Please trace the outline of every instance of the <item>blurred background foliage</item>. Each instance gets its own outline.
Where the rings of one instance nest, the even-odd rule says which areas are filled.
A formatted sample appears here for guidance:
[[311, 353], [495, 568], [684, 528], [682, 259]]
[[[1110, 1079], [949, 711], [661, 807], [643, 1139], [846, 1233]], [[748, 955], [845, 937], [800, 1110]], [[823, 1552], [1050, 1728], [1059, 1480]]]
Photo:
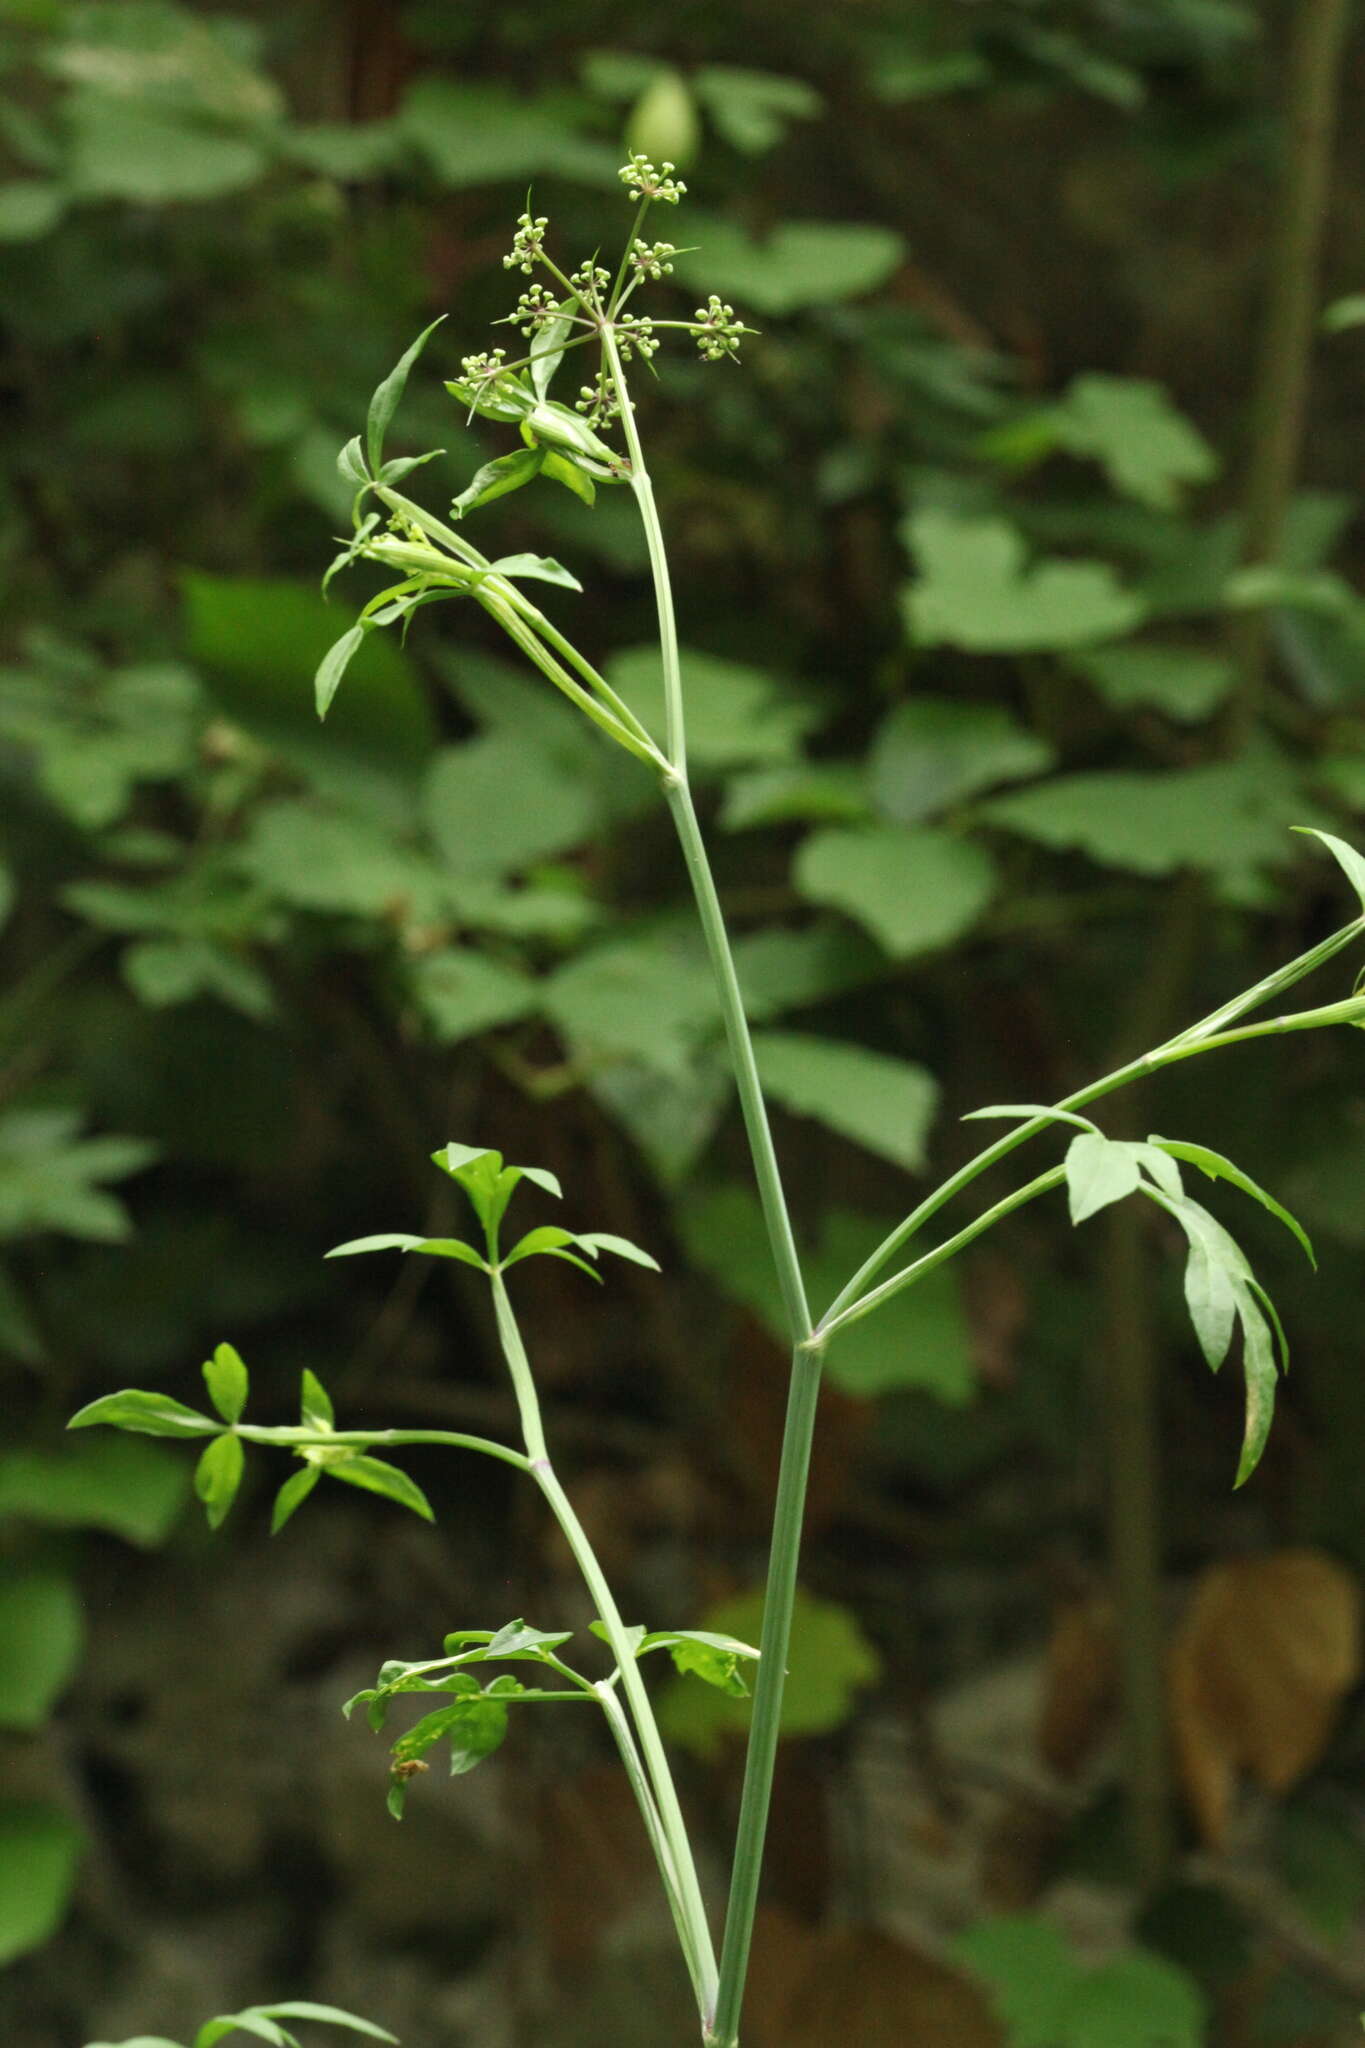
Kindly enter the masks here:
[[[512, 1427], [478, 1283], [461, 1269], [321, 1267], [342, 1237], [455, 1222], [426, 1154], [452, 1136], [556, 1169], [578, 1220], [649, 1244], [667, 1277], [618, 1270], [606, 1295], [539, 1261], [521, 1302], [566, 1472], [632, 1612], [663, 1624], [752, 1627], [785, 1386], [779, 1315], [680, 862], [653, 792], [460, 610], [424, 614], [404, 648], [368, 643], [323, 734], [309, 679], [347, 612], [317, 589], [350, 495], [334, 464], [376, 381], [435, 312], [449, 312], [399, 415], [406, 444], [451, 451], [419, 480], [436, 509], [497, 447], [439, 389], [511, 301], [500, 259], [529, 184], [573, 260], [620, 234], [623, 141], [686, 171], [679, 310], [716, 288], [763, 330], [740, 373], [678, 361], [640, 400], [680, 588], [697, 780], [820, 1306], [917, 1194], [977, 1144], [956, 1119], [982, 1100], [1050, 1100], [1235, 991], [1348, 916], [1339, 877], [1286, 828], [1312, 822], [1359, 841], [1365, 782], [1360, 422], [1365, 130], [1343, 121], [1325, 191], [1312, 184], [1324, 107], [1361, 104], [1365, 43], [1331, 47], [1336, 0], [856, 0], [831, 8], [329, 0], [4, 0], [0, 7], [1, 580], [0, 1071], [0, 2032], [18, 2048], [185, 2028], [220, 2005], [309, 1992], [373, 2014], [416, 2043], [681, 2042], [687, 2008], [615, 1765], [576, 1727], [526, 1728], [473, 1782], [422, 1788], [400, 1832], [383, 1813], [383, 1756], [335, 1707], [378, 1663], [464, 1625], [586, 1622], [567, 1559], [502, 1470], [413, 1458], [440, 1529], [403, 1528], [381, 1502], [324, 1500], [269, 1546], [263, 1471], [216, 1542], [185, 1511], [185, 1463], [164, 1446], [61, 1438], [76, 1405], [128, 1381], [196, 1400], [199, 1359], [230, 1335], [283, 1420], [305, 1365], [323, 1375], [352, 1421]], [[1299, 1209], [1319, 1243], [1316, 1277], [1250, 1220], [1297, 1354], [1264, 1468], [1234, 1497], [1239, 1389], [1208, 1380], [1178, 1309], [1178, 1259], [1156, 1217], [1086, 1227], [1033, 1208], [832, 1352], [750, 2034], [768, 2043], [1327, 2043], [1354, 2038], [1365, 1979], [1365, 1716], [1357, 1686], [1365, 1425], [1365, 1088], [1349, 1031], [1176, 1069], [1120, 1116], [1219, 1145]], [[586, 584], [557, 614], [643, 714], [656, 690], [644, 550], [624, 493], [587, 510], [547, 488], [488, 510], [485, 547], [552, 549]], [[717, 1894], [739, 1785], [734, 1701], [668, 1699]]]

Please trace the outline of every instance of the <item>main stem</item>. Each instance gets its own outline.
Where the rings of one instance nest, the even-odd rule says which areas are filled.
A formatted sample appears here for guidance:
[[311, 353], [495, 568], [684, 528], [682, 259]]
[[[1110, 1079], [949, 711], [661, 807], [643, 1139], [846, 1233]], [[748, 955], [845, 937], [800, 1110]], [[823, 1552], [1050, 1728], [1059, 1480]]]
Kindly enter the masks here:
[[812, 1442], [824, 1347], [812, 1339], [811, 1316], [733, 955], [687, 778], [684, 711], [676, 619], [664, 540], [650, 479], [614, 337], [608, 327], [604, 339], [632, 462], [631, 479], [645, 532], [656, 598], [665, 696], [666, 746], [671, 768], [662, 781], [691, 884], [717, 990], [764, 1218], [794, 1348], [772, 1536], [753, 1710], [714, 2017], [703, 2033], [709, 2048], [736, 2048], [774, 1775]]

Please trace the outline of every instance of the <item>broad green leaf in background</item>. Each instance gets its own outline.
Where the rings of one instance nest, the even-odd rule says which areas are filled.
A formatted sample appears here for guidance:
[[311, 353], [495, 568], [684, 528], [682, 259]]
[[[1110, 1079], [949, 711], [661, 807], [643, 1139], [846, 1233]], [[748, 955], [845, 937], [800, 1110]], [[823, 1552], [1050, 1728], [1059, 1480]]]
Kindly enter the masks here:
[[969, 1928], [955, 1943], [956, 1956], [986, 1984], [1012, 2048], [1203, 2048], [1207, 2015], [1204, 1998], [1193, 1977], [1176, 1965], [1146, 1950], [1131, 1950], [1095, 1966], [1080, 1961], [1054, 1926], [1034, 1915], [989, 1917]]
[[1068, 649], [1114, 639], [1132, 630], [1143, 617], [1142, 601], [1122, 586], [1107, 563], [1049, 559], [1027, 567], [1025, 542], [1018, 531], [1001, 519], [962, 516], [933, 508], [912, 515], [901, 529], [920, 573], [904, 594], [905, 615], [912, 639], [922, 645], [948, 644], [984, 654]]
[[60, 78], [121, 100], [164, 106], [230, 123], [254, 124], [272, 121], [285, 111], [280, 87], [250, 62], [243, 49], [239, 24], [225, 16], [204, 18], [172, 0], [142, 0], [110, 8], [100, 0], [81, 0], [51, 12], [58, 17], [59, 36], [44, 54], [47, 67]]
[[159, 1543], [169, 1533], [185, 1500], [189, 1477], [181, 1459], [123, 1435], [82, 1438], [59, 1450], [17, 1450], [0, 1457], [0, 1516], [21, 1516], [40, 1525], [63, 1528], [104, 1529], [144, 1548]]
[[916, 694], [895, 707], [878, 730], [869, 758], [868, 773], [874, 803], [885, 817], [899, 824], [916, 824], [984, 788], [1037, 775], [1051, 767], [1054, 755], [1048, 743], [1027, 731], [1004, 707]]
[[679, 254], [675, 265], [680, 278], [699, 292], [714, 292], [736, 304], [742, 314], [785, 316], [809, 307], [835, 303], [874, 291], [895, 273], [905, 249], [901, 235], [881, 225], [851, 222], [792, 222], [780, 226], [762, 240], [753, 239], [737, 222], [720, 216], [698, 216], [695, 212], [689, 217], [688, 234], [698, 245], [696, 253]]
[[67, 196], [62, 186], [53, 181], [35, 177], [0, 183], [0, 243], [14, 243], [41, 239], [55, 228], [66, 209]]
[[242, 191], [264, 177], [270, 158], [254, 139], [213, 130], [172, 110], [122, 101], [95, 91], [77, 90], [68, 96], [63, 111], [71, 135], [67, 177], [76, 198], [152, 205], [217, 200]]
[[[799, 753], [800, 740], [821, 721], [818, 703], [798, 693], [788, 679], [748, 665], [684, 648], [681, 653], [686, 708], [689, 755], [698, 766], [714, 769], [758, 763], [787, 762]], [[661, 660], [655, 647], [638, 647], [615, 654], [606, 668], [607, 679], [649, 731], [657, 735], [665, 730]]]
[[[922, 1390], [955, 1407], [967, 1403], [975, 1389], [972, 1350], [957, 1266], [942, 1266], [894, 1296], [875, 1312], [839, 1331], [829, 1344], [826, 1369], [829, 1379], [846, 1393], [865, 1398], [908, 1387]], [[680, 1207], [676, 1221], [689, 1256], [721, 1291], [753, 1312], [781, 1345], [789, 1339], [784, 1308], [774, 1274], [761, 1212], [754, 1196], [738, 1186], [723, 1186]], [[816, 1246], [803, 1249], [807, 1286], [813, 1305], [831, 1301], [888, 1231], [891, 1223], [835, 1208], [824, 1217]]]
[[1166, 771], [1115, 770], [1060, 776], [1027, 790], [988, 800], [980, 811], [985, 820], [1056, 849], [1075, 849], [1106, 865], [1154, 877], [1193, 867], [1240, 876], [1261, 867], [1287, 860], [1293, 844], [1285, 828], [1304, 808], [1290, 773], [1279, 761], [1267, 755], [1246, 755], [1236, 760]]
[[468, 83], [429, 75], [414, 81], [392, 123], [403, 140], [419, 151], [440, 183], [457, 189], [549, 174], [608, 188], [616, 185], [618, 151], [580, 135], [556, 102], [536, 100], [486, 80]]
[[236, 853], [237, 864], [246, 875], [284, 903], [311, 911], [374, 918], [399, 915], [410, 921], [435, 922], [448, 904], [439, 865], [377, 821], [357, 818], [317, 803], [287, 799], [258, 807]]
[[734, 831], [794, 822], [830, 823], [863, 822], [869, 815], [868, 781], [860, 763], [806, 763], [797, 765], [754, 768], [732, 777], [727, 786], [719, 821], [723, 830]]
[[692, 74], [691, 87], [723, 139], [746, 155], [760, 155], [781, 141], [793, 121], [817, 118], [823, 107], [821, 96], [807, 81], [768, 72], [723, 65], [705, 65]]
[[539, 1008], [539, 990], [533, 978], [469, 948], [449, 948], [415, 959], [410, 969], [410, 984], [418, 1005], [438, 1042], [455, 1044], [493, 1028], [522, 1018]]
[[0, 1576], [0, 1727], [32, 1732], [42, 1728], [73, 1674], [81, 1649], [83, 1628], [80, 1604], [74, 1585], [61, 1573], [45, 1570], [14, 1570]]
[[1217, 474], [1219, 463], [1214, 451], [1188, 419], [1175, 407], [1163, 385], [1146, 380], [1091, 373], [1076, 378], [1052, 414], [1058, 443], [1072, 453], [1099, 461], [1116, 490], [1160, 510], [1176, 510], [1186, 487], [1205, 482]]
[[138, 1139], [113, 1137], [79, 1138], [81, 1119], [76, 1111], [15, 1108], [0, 1119], [0, 1240], [48, 1230], [97, 1241], [116, 1242], [128, 1236], [130, 1227], [124, 1206], [104, 1189], [103, 1183], [127, 1177], [150, 1163], [157, 1148]]
[[1338, 333], [1365, 323], [1365, 292], [1348, 295], [1333, 302], [1324, 312], [1321, 322], [1324, 333]]
[[922, 1066], [855, 1044], [787, 1032], [762, 1032], [755, 1036], [754, 1048], [764, 1089], [770, 1098], [794, 1114], [812, 1117], [848, 1139], [914, 1173], [923, 1170], [927, 1135], [939, 1093], [934, 1077]]
[[760, 1022], [814, 1004], [885, 977], [886, 957], [870, 938], [837, 919], [813, 921], [800, 929], [773, 927], [737, 937], [732, 948], [747, 1014], [752, 1022]]
[[1068, 666], [1084, 677], [1115, 710], [1154, 709], [1181, 723], [1200, 723], [1224, 701], [1235, 684], [1235, 667], [1230, 657], [1205, 649], [1139, 643], [1079, 650], [1068, 656]]
[[0, 1968], [47, 1940], [59, 1925], [67, 1907], [82, 1846], [81, 1831], [65, 1813], [54, 1807], [36, 1802], [0, 1801]]
[[733, 1095], [733, 1080], [719, 1048], [713, 1046], [701, 1055], [665, 1072], [646, 1062], [624, 1058], [594, 1069], [587, 1077], [587, 1088], [607, 1114], [628, 1134], [663, 1187], [673, 1190], [685, 1179], [705, 1151], [722, 1120]]
[[555, 972], [543, 984], [545, 1010], [578, 1056], [590, 1060], [627, 1058], [678, 1080], [687, 1075], [693, 1051], [721, 1029], [715, 998], [699, 947], [689, 927], [685, 933], [643, 932], [591, 948]]
[[424, 779], [422, 810], [432, 838], [453, 871], [474, 876], [502, 876], [582, 843], [596, 832], [603, 818], [598, 779], [583, 767], [580, 757], [553, 752], [509, 732], [495, 731], [436, 752]]
[[831, 828], [811, 833], [798, 848], [793, 870], [796, 887], [806, 901], [841, 910], [865, 927], [894, 958], [904, 958], [946, 945], [972, 926], [994, 894], [995, 872], [989, 855], [980, 846], [932, 829], [887, 827]]
[[[844, 1724], [854, 1709], [859, 1691], [877, 1682], [882, 1662], [848, 1606], [818, 1599], [799, 1587], [796, 1592], [781, 1729], [788, 1736], [827, 1734]], [[691, 1686], [682, 1675], [671, 1680], [659, 1696], [659, 1721], [665, 1734], [700, 1757], [715, 1757], [726, 1737], [742, 1736], [748, 1726], [752, 1706], [748, 1698], [724, 1690]], [[764, 1592], [759, 1588], [717, 1603], [701, 1617], [705, 1632], [755, 1643], [761, 1631]]]

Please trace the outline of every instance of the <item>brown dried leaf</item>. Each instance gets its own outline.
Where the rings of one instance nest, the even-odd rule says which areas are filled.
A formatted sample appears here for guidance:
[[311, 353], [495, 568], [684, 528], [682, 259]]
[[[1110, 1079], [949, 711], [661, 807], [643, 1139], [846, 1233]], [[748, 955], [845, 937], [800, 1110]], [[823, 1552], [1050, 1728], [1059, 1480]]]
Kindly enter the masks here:
[[952, 2043], [954, 2048], [1003, 2048], [1004, 2037], [979, 1989], [955, 1971], [875, 1928], [854, 1926], [810, 1930], [784, 1916], [767, 1915], [755, 1950], [756, 1971], [746, 2012], [746, 2038], [756, 2048], [854, 2048], [888, 2048], [888, 2044], [923, 2040]]
[[1238, 1772], [1246, 1770], [1269, 1792], [1285, 1792], [1310, 1770], [1326, 1748], [1342, 1697], [1360, 1674], [1361, 1591], [1353, 1575], [1333, 1558], [1312, 1549], [1295, 1549], [1210, 1566], [1198, 1582], [1171, 1651], [1169, 1685], [1174, 1736], [1185, 1790], [1203, 1839], [1215, 1848], [1225, 1841]]
[[1117, 1696], [1118, 1675], [1114, 1612], [1109, 1599], [1094, 1595], [1069, 1602], [1057, 1611], [1045, 1656], [1042, 1703], [1037, 1737], [1040, 1756], [1059, 1777], [1074, 1779], [1111, 1723]]

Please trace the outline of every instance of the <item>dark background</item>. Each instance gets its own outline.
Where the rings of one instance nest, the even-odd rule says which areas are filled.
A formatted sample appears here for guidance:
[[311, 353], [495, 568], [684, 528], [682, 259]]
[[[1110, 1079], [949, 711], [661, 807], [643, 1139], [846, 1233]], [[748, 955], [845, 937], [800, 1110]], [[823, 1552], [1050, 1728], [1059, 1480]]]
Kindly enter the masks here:
[[[459, 1783], [419, 1782], [400, 1830], [385, 1816], [383, 1745], [336, 1710], [386, 1656], [430, 1654], [449, 1628], [591, 1619], [553, 1530], [501, 1467], [413, 1453], [438, 1523], [326, 1486], [276, 1540], [265, 1533], [283, 1459], [258, 1453], [225, 1532], [205, 1532], [178, 1447], [61, 1432], [78, 1405], [123, 1384], [199, 1401], [199, 1360], [228, 1337], [252, 1366], [254, 1419], [290, 1421], [302, 1367], [328, 1382], [344, 1423], [514, 1430], [477, 1275], [433, 1262], [320, 1264], [340, 1238], [463, 1222], [426, 1155], [452, 1136], [558, 1172], [569, 1222], [637, 1238], [665, 1274], [526, 1266], [518, 1296], [559, 1462], [629, 1615], [686, 1627], [758, 1586], [786, 1370], [679, 857], [653, 795], [460, 607], [422, 612], [405, 647], [373, 645], [320, 733], [310, 675], [366, 581], [315, 594], [348, 504], [333, 464], [381, 375], [437, 311], [450, 315], [413, 377], [392, 443], [450, 451], [412, 484], [438, 513], [500, 441], [471, 431], [440, 387], [525, 282], [500, 264], [528, 188], [572, 264], [621, 235], [624, 138], [683, 167], [690, 201], [655, 231], [700, 247], [655, 307], [679, 318], [714, 286], [759, 328], [738, 370], [673, 354], [639, 396], [698, 692], [695, 782], [757, 1022], [894, 1061], [774, 1122], [818, 1296], [975, 1143], [957, 1119], [978, 1102], [1051, 1100], [1188, 1021], [1346, 921], [1349, 889], [1291, 823], [1356, 837], [1365, 784], [1359, 330], [1320, 313], [1365, 285], [1359, 22], [1305, 84], [1290, 47], [1329, 8], [1202, 0], [850, 0], [845, 7], [238, 4], [0, 4], [2, 970], [0, 1009], [0, 1720], [0, 2034], [17, 2048], [173, 2033], [252, 1998], [312, 1996], [367, 2012], [425, 2047], [689, 2039], [686, 1990], [606, 1737], [574, 1716], [520, 1718], [500, 1756]], [[1226, 1186], [1207, 1192], [1278, 1302], [1296, 1355], [1263, 1468], [1236, 1494], [1240, 1363], [1209, 1378], [1180, 1303], [1181, 1249], [1154, 1212], [1069, 1226], [1060, 1197], [1025, 1211], [830, 1359], [772, 1857], [746, 2044], [1010, 2041], [1050, 1925], [1113, 1999], [1065, 2040], [1320, 2044], [1355, 2039], [1365, 1985], [1365, 1740], [1354, 1642], [1363, 1527], [1361, 1041], [1344, 1029], [1194, 1062], [1112, 1109], [1112, 1133], [1175, 1132], [1223, 1149], [1303, 1215], [1320, 1267]], [[593, 513], [544, 484], [482, 514], [481, 545], [557, 553], [586, 585], [546, 605], [599, 663], [649, 642], [653, 608], [630, 504], [604, 491]], [[718, 1911], [737, 1798], [740, 1749], [680, 1682], [661, 1680]], [[851, 833], [947, 862], [934, 932], [901, 884], [832, 885]], [[1002, 2021], [960, 1967], [962, 1933], [1007, 1914], [1016, 1924]], [[1341, 106], [1324, 190], [1302, 155]], [[1346, 954], [1303, 997], [1350, 991]]]

